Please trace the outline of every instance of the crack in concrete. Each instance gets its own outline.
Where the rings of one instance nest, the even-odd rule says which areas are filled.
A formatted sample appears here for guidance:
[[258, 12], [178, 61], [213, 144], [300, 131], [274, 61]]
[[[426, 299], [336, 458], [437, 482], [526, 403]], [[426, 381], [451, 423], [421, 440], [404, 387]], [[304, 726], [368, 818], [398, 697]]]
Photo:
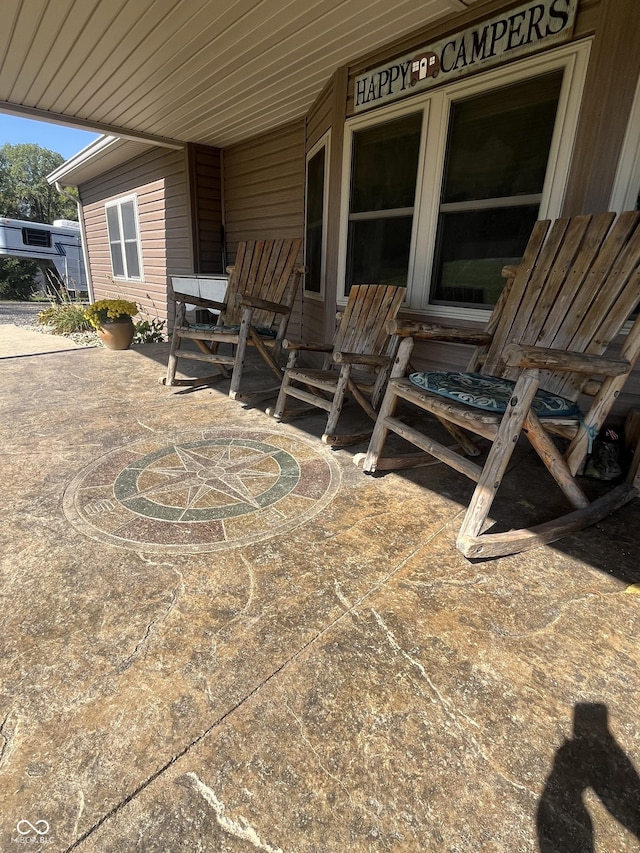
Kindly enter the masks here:
[[[184, 576], [173, 566], [169, 564], [159, 564], [151, 563], [154, 565], [161, 565], [170, 566], [175, 573], [179, 576], [180, 581], [174, 589], [172, 593], [171, 600], [165, 612], [156, 616], [147, 626], [142, 637], [137, 643], [132, 652], [118, 667], [118, 672], [122, 673], [130, 667], [140, 652], [147, 642], [155, 626], [166, 621], [185, 590]], [[149, 564], [151, 561], [145, 560]]]
[[14, 722], [10, 720], [13, 712], [9, 710], [0, 724], [0, 737], [2, 740], [0, 747], [0, 767], [1, 767], [5, 758], [8, 758], [11, 752], [11, 748], [12, 740], [15, 735], [17, 727], [17, 720]]
[[206, 738], [232, 715], [246, 704], [260, 691], [284, 671], [322, 637], [348, 616], [360, 603], [383, 587], [391, 577], [401, 570], [418, 552], [432, 541], [458, 518], [460, 512], [452, 520], [445, 522], [407, 555], [377, 583], [361, 597], [350, 610], [339, 615], [306, 642], [285, 661], [217, 719], [205, 730], [154, 772], [131, 793], [113, 806], [108, 812], [103, 815], [66, 849], [63, 853], [70, 853], [78, 848], [105, 823], [117, 814]]
[[218, 825], [228, 834], [232, 836], [248, 842], [254, 847], [267, 853], [284, 853], [281, 847], [275, 847], [261, 839], [256, 831], [242, 815], [234, 820], [225, 814], [226, 809], [224, 804], [218, 799], [212, 789], [204, 784], [195, 772], [188, 772], [184, 777], [190, 780], [190, 786], [201, 795], [214, 811]]

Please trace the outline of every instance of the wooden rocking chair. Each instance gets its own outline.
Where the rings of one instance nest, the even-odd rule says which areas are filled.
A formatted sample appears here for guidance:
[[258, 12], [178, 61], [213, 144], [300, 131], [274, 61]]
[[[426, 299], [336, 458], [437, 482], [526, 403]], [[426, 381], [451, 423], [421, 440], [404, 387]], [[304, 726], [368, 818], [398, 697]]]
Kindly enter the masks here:
[[[378, 406], [388, 377], [397, 344], [386, 330], [386, 323], [395, 317], [406, 292], [404, 287], [377, 285], [356, 285], [351, 288], [347, 304], [332, 344], [285, 341], [284, 348], [291, 351], [275, 407], [267, 409], [267, 413], [279, 420], [284, 418], [287, 395], [296, 398], [328, 412], [328, 419], [322, 439], [324, 443], [336, 446], [344, 446], [367, 440], [372, 432], [343, 435], [335, 433], [346, 393], [354, 398], [372, 420], [376, 420]], [[323, 367], [319, 369], [297, 367], [297, 358], [301, 351], [327, 353]], [[310, 411], [306, 408], [293, 413], [297, 415]]]
[[[594, 523], [638, 495], [638, 475], [590, 502], [576, 479], [596, 437], [640, 352], [640, 315], [625, 338], [618, 358], [603, 355], [640, 301], [640, 212], [625, 212], [616, 219], [612, 213], [537, 222], [513, 281], [493, 313], [487, 333], [472, 335], [468, 342], [485, 345], [483, 358], [474, 357], [471, 375], [430, 372], [405, 377], [414, 339], [464, 341], [465, 332], [411, 323], [390, 325], [390, 332], [404, 336], [364, 462], [366, 472], [419, 464], [425, 453], [444, 462], [477, 483], [457, 539], [457, 548], [468, 558], [487, 558], [506, 555], [544, 544]], [[520, 434], [524, 433], [574, 509], [560, 518], [530, 528], [483, 534], [490, 509]], [[456, 439], [463, 453], [456, 452], [393, 416], [399, 398], [433, 414]], [[389, 429], [425, 452], [395, 459], [381, 456]], [[479, 453], [466, 430], [493, 442], [483, 467], [465, 457]], [[575, 404], [582, 393], [594, 398], [585, 415], [580, 413]], [[551, 437], [556, 435], [570, 442], [562, 454]]]
[[[301, 239], [281, 239], [239, 243], [235, 265], [227, 268], [230, 275], [224, 302], [218, 302], [175, 291], [176, 314], [165, 382], [166, 385], [198, 385], [209, 384], [231, 374], [229, 396], [233, 399], [246, 399], [239, 393], [247, 346], [254, 346], [281, 383], [282, 374], [279, 360], [282, 344], [304, 267], [294, 265], [301, 246]], [[208, 362], [216, 366], [216, 373], [196, 379], [175, 379], [178, 358]], [[185, 318], [187, 304], [219, 312], [217, 324], [189, 324]], [[275, 395], [280, 384], [250, 395], [251, 399]], [[184, 340], [192, 340], [199, 351], [182, 349]], [[233, 354], [219, 354], [221, 344], [231, 344]]]

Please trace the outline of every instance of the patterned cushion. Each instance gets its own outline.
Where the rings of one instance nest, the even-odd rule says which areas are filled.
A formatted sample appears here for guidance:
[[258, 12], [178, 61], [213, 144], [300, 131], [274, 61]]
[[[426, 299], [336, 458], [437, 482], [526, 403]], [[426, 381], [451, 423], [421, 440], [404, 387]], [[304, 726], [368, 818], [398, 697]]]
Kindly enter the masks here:
[[[515, 381], [472, 373], [462, 373], [438, 371], [428, 371], [408, 375], [410, 380], [416, 386], [431, 392], [483, 410], [504, 414], [515, 385]], [[538, 390], [532, 405], [533, 410], [540, 418], [549, 417], [580, 417], [580, 411], [575, 403], [557, 395], [543, 390]]]

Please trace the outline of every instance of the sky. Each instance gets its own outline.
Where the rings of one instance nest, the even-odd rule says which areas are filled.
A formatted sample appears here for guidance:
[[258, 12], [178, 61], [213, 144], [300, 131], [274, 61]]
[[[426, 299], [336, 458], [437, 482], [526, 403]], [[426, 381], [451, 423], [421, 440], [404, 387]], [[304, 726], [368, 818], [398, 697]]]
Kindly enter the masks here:
[[22, 143], [34, 143], [60, 154], [66, 160], [73, 156], [98, 137], [98, 134], [66, 127], [61, 125], [27, 119], [0, 113], [0, 145], [7, 143], [15, 144]]

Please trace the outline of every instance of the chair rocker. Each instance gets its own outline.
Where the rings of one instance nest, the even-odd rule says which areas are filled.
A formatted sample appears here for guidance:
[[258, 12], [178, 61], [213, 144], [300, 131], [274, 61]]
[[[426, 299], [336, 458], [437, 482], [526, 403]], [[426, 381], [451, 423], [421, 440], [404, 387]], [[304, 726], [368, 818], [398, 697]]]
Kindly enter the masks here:
[[[596, 436], [634, 366], [640, 350], [640, 315], [626, 336], [618, 357], [605, 356], [606, 351], [640, 301], [640, 212], [624, 212], [616, 219], [612, 213], [537, 222], [522, 260], [491, 317], [487, 332], [469, 336], [469, 342], [484, 346], [474, 358], [469, 375], [433, 371], [405, 376], [415, 339], [465, 341], [465, 332], [418, 324], [390, 324], [390, 330], [403, 338], [364, 462], [364, 472], [404, 467], [435, 457], [477, 483], [456, 541], [457, 547], [467, 558], [490, 558], [515, 553], [555, 540], [594, 523], [638, 495], [638, 475], [590, 502], [577, 480]], [[574, 509], [561, 517], [529, 528], [484, 534], [491, 506], [521, 432], [526, 437]], [[444, 445], [393, 416], [399, 398], [435, 416], [457, 440], [461, 453]], [[381, 456], [389, 430], [397, 434], [423, 451], [395, 459]], [[466, 457], [479, 454], [468, 432], [490, 439], [491, 446], [483, 467]], [[593, 398], [588, 410], [582, 415], [575, 405], [582, 394]], [[564, 454], [558, 449], [552, 435], [569, 440]]]
[[[355, 285], [351, 289], [345, 310], [340, 321], [333, 344], [307, 343], [285, 340], [283, 348], [291, 350], [275, 407], [267, 409], [267, 413], [279, 420], [284, 419], [287, 396], [293, 397], [328, 412], [328, 419], [322, 439], [324, 443], [335, 446], [345, 446], [367, 440], [372, 431], [354, 434], [337, 434], [336, 429], [346, 394], [353, 398], [374, 422], [398, 343], [386, 330], [386, 322], [394, 319], [406, 292], [404, 287], [377, 285]], [[298, 355], [303, 351], [327, 353], [321, 369], [297, 367]], [[290, 413], [294, 416], [309, 412], [309, 407]]]
[[[282, 369], [279, 363], [282, 344], [304, 267], [295, 264], [301, 246], [301, 239], [282, 239], [239, 243], [235, 265], [226, 268], [230, 275], [224, 303], [175, 291], [175, 319], [166, 377], [164, 385], [206, 385], [231, 375], [229, 397], [239, 399], [273, 396], [279, 390], [279, 385], [245, 396], [240, 393], [240, 388], [247, 346], [254, 346], [281, 383]], [[176, 379], [177, 359], [188, 359], [207, 362], [215, 366], [215, 373], [195, 379]], [[193, 305], [219, 313], [216, 324], [189, 324], [186, 319], [186, 305]], [[230, 344], [232, 354], [220, 354], [221, 344]], [[183, 348], [183, 341], [193, 341], [198, 351]]]

